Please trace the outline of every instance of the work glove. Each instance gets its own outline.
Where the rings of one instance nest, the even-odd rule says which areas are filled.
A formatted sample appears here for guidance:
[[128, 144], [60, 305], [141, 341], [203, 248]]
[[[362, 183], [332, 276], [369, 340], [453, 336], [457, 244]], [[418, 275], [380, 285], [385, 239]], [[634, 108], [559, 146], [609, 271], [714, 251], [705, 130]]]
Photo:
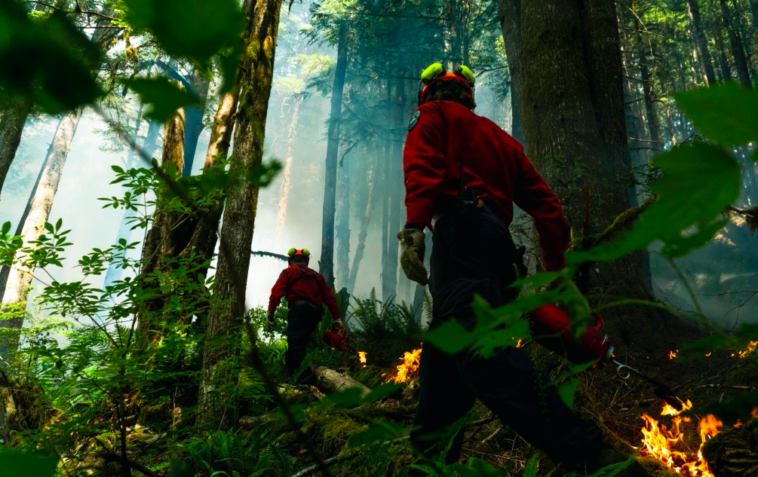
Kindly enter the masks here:
[[274, 312], [269, 312], [267, 316], [267, 327], [269, 332], [271, 332], [276, 324], [274, 318]]
[[401, 243], [401, 249], [400, 264], [407, 278], [420, 284], [425, 286], [428, 282], [428, 275], [427, 270], [423, 262], [425, 251], [425, 234], [423, 230], [415, 229], [405, 229], [396, 234]]

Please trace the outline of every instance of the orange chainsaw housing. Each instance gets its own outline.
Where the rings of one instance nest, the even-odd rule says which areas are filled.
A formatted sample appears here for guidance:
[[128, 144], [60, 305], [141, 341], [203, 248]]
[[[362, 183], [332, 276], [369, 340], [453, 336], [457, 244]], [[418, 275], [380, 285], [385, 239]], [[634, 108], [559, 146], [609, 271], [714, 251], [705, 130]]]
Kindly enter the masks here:
[[602, 330], [603, 324], [602, 317], [597, 313], [593, 313], [597, 321], [596, 325], [588, 325], [583, 334], [577, 340], [570, 331], [570, 319], [567, 313], [555, 305], [547, 304], [528, 313], [535, 341], [556, 353], [577, 364], [592, 361], [602, 362], [610, 360], [614, 349], [610, 344], [608, 335]]
[[350, 342], [348, 337], [346, 331], [341, 334], [330, 329], [324, 332], [323, 337], [324, 342], [329, 346], [339, 351], [344, 352], [348, 351], [350, 346]]

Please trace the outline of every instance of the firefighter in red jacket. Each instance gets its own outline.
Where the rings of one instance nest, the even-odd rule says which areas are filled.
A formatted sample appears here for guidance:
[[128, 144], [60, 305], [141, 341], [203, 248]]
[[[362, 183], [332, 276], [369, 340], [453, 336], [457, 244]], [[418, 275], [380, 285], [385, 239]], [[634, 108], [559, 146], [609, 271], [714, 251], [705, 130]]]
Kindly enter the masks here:
[[312, 334], [319, 324], [324, 313], [323, 306], [328, 307], [334, 321], [334, 326], [340, 330], [344, 330], [337, 303], [323, 276], [308, 267], [310, 255], [309, 249], [299, 249], [291, 248], [288, 252], [288, 261], [289, 267], [282, 271], [279, 278], [272, 289], [269, 303], [267, 320], [270, 327], [275, 324], [274, 315], [282, 297], [286, 297], [289, 309], [288, 314], [287, 331], [288, 349], [285, 355], [285, 367], [290, 374], [295, 375], [306, 355], [306, 348]]
[[[401, 265], [409, 279], [425, 284], [428, 280], [433, 298], [432, 328], [453, 318], [470, 331], [476, 324], [471, 304], [476, 293], [496, 307], [514, 298], [517, 292], [507, 287], [515, 280], [520, 257], [509, 232], [514, 203], [534, 218], [547, 271], [562, 269], [570, 230], [557, 198], [523, 152], [523, 147], [493, 122], [474, 113], [474, 75], [465, 65], [450, 74], [437, 62], [424, 71], [419, 88], [419, 107], [410, 118], [403, 159], [406, 193], [407, 224], [398, 236], [402, 244]], [[458, 460], [464, 433], [450, 436], [448, 429], [467, 414], [477, 398], [520, 435], [571, 470], [592, 471], [625, 458], [603, 442], [597, 425], [579, 418], [562, 400], [548, 380], [537, 372], [527, 354], [514, 347], [498, 349], [493, 357], [486, 359], [468, 354], [449, 355], [432, 346], [424, 345], [420, 367], [420, 396], [411, 441], [417, 452], [432, 459], [446, 451], [447, 462]], [[423, 260], [426, 228], [434, 232], [429, 281]], [[636, 464], [619, 476], [648, 475]]]

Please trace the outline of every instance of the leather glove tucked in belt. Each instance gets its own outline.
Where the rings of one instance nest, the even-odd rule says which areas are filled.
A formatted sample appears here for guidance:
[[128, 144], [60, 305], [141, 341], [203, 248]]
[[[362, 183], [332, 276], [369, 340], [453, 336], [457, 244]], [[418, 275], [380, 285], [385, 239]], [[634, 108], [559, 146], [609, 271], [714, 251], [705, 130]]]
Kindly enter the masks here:
[[401, 249], [400, 264], [407, 277], [411, 280], [425, 286], [428, 282], [428, 275], [427, 270], [423, 262], [425, 251], [425, 234], [423, 230], [407, 228], [398, 233], [397, 236], [401, 243]]

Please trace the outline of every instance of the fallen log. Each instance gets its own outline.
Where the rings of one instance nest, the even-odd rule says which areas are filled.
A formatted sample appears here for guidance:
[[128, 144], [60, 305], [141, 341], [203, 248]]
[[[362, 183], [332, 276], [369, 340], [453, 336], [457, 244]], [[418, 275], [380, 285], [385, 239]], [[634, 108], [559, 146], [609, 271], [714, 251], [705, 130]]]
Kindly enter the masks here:
[[330, 393], [339, 392], [349, 388], [360, 388], [363, 396], [371, 392], [371, 389], [347, 375], [323, 366], [312, 366], [312, 370], [316, 378], [318, 388], [325, 393]]
[[719, 434], [708, 440], [703, 448], [703, 455], [714, 475], [720, 477], [758, 477], [758, 419], [753, 419], [747, 423], [737, 428], [723, 428]]

